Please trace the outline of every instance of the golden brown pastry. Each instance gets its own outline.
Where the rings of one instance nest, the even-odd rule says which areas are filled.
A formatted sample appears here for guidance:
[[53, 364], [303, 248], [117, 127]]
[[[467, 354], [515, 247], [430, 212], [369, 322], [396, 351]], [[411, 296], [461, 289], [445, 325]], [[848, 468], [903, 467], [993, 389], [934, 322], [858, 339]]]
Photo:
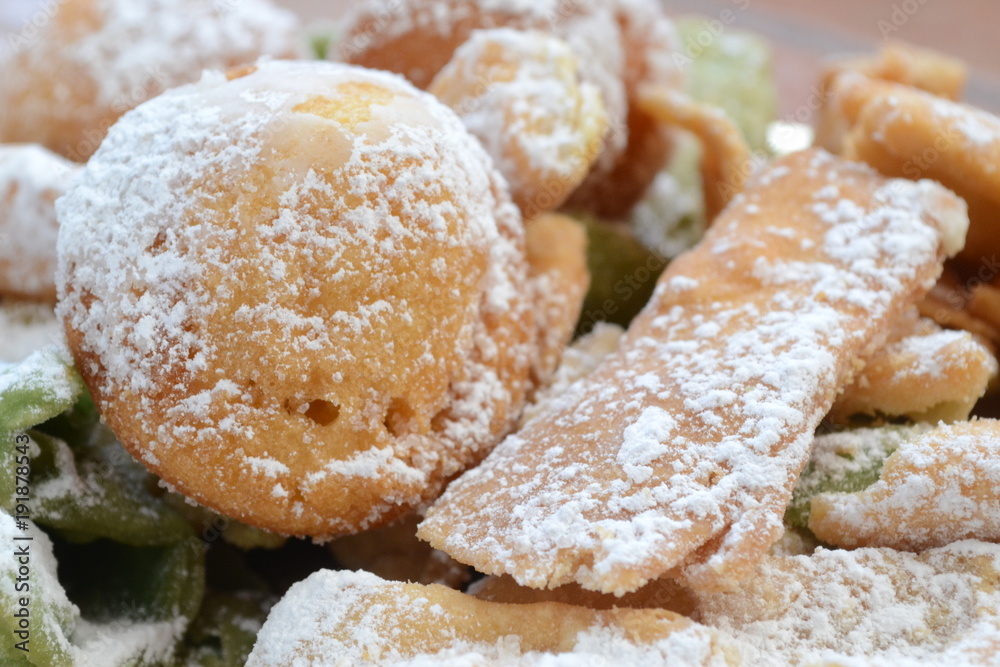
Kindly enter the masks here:
[[967, 224], [964, 203], [935, 183], [884, 179], [866, 167], [814, 150], [785, 157], [763, 169], [713, 226], [698, 247], [674, 261], [659, 280], [653, 299], [631, 326], [618, 350], [500, 446], [478, 467], [465, 473], [431, 506], [418, 534], [436, 547], [488, 574], [511, 574], [520, 584], [545, 589], [576, 581], [587, 589], [622, 595], [668, 573], [700, 589], [724, 589], [745, 577], [783, 532], [782, 517], [799, 472], [807, 461], [814, 430], [858, 369], [859, 358], [876, 348], [894, 321], [934, 284], [946, 256], [960, 250]]
[[527, 219], [560, 207], [587, 175], [603, 148], [602, 139], [607, 129], [607, 118], [600, 92], [593, 84], [579, 82], [579, 61], [568, 44], [548, 33], [507, 29], [475, 30], [430, 84], [428, 90], [458, 114], [472, 134], [479, 138], [510, 186], [513, 199]]
[[[724, 641], [738, 648], [743, 665], [820, 665], [832, 667], [846, 665], [994, 665], [1000, 646], [1000, 546], [968, 540], [918, 554], [871, 548], [848, 551], [817, 549], [811, 556], [767, 557], [731, 591], [719, 593], [684, 591], [669, 579], [661, 579], [623, 598], [589, 595], [582, 599], [598, 608], [643, 607], [655, 600], [668, 609], [684, 608], [687, 616], [718, 631]], [[486, 587], [485, 597], [519, 605], [542, 598], [550, 602], [578, 603], [581, 592], [570, 585], [550, 592], [519, 588], [505, 577]]]
[[533, 271], [561, 289], [551, 295], [532, 279], [521, 218], [486, 153], [449, 109], [395, 75], [329, 63], [263, 61], [229, 76], [210, 72], [197, 84], [176, 89], [139, 107], [114, 127], [75, 188], [57, 206], [63, 230], [60, 260], [60, 309], [77, 362], [105, 418], [128, 449], [175, 489], [232, 518], [284, 534], [330, 537], [388, 523], [439, 493], [446, 480], [477, 461], [515, 424], [535, 378], [557, 363], [551, 341], [568, 339], [576, 316], [562, 287], [579, 279], [580, 257], [548, 262]]
[[906, 417], [914, 421], [936, 422], [940, 420], [953, 422], [967, 419], [977, 401], [984, 395], [991, 381], [997, 375], [997, 363], [991, 350], [967, 331], [944, 331], [931, 320], [920, 318], [914, 310], [902, 317], [894, 326], [885, 345], [865, 359], [865, 366], [854, 381], [837, 399], [828, 416], [828, 420], [845, 422], [858, 415], [873, 417]]
[[298, 39], [298, 23], [293, 15], [266, 0], [243, 0], [221, 4], [195, 0], [64, 0], [54, 4], [54, 13], [33, 38], [12, 42], [13, 54], [4, 65], [5, 76], [0, 81], [0, 142], [36, 142], [74, 161], [85, 162], [98, 147], [110, 126], [125, 112], [169, 88], [197, 80], [204, 69], [225, 69], [253, 62], [260, 56], [297, 57], [302, 52]]
[[971, 538], [992, 542], [1000, 541], [1000, 424], [995, 420], [978, 420], [939, 427], [915, 439], [905, 441], [885, 462], [878, 482], [859, 493], [825, 493], [812, 498], [808, 527], [822, 542], [847, 548], [870, 546], [919, 551]]
[[495, 665], [607, 664], [676, 664], [720, 667], [740, 664], [737, 651], [713, 631], [670, 611], [647, 609], [618, 609], [599, 611], [559, 603], [501, 604], [480, 600], [445, 587], [388, 582], [368, 573], [322, 570], [294, 586], [272, 610], [258, 636], [247, 667], [329, 663], [349, 665], [474, 665], [484, 667]]
[[81, 168], [37, 145], [0, 145], [0, 296], [55, 303], [56, 297], [55, 275], [57, 259], [56, 246], [58, 231], [54, 202], [69, 187]]
[[853, 122], [844, 116], [849, 112], [843, 107], [844, 101], [837, 93], [837, 78], [849, 72], [863, 75], [870, 79], [896, 83], [922, 90], [936, 96], [955, 101], [961, 98], [967, 75], [965, 64], [961, 61], [938, 52], [897, 41], [890, 41], [875, 55], [854, 56], [835, 60], [824, 69], [820, 86], [820, 98], [823, 103], [817, 125], [815, 145], [839, 154], [843, 149], [844, 136]]
[[540, 2], [507, 4], [476, 0], [376, 0], [355, 5], [345, 24], [345, 33], [336, 55], [344, 61], [401, 73], [419, 87], [426, 88], [475, 30], [498, 28], [544, 32], [565, 40], [578, 58], [583, 81], [597, 87], [603, 99], [609, 125], [590, 175], [570, 198], [570, 208], [584, 207], [606, 218], [619, 217], [637, 201], [669, 156], [670, 141], [665, 129], [634, 104], [643, 85], [652, 84], [679, 89], [683, 75], [673, 58], [679, 42], [672, 24], [655, 0], [544, 0]]

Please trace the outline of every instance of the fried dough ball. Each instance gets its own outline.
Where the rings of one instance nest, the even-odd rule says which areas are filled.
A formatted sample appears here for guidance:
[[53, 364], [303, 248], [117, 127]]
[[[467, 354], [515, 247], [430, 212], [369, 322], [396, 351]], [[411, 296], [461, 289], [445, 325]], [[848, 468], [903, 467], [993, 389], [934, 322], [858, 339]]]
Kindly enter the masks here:
[[[73, 191], [60, 201], [60, 311], [79, 366], [104, 416], [128, 449], [177, 490], [240, 521], [285, 534], [330, 537], [388, 523], [438, 494], [447, 480], [481, 458], [516, 422], [533, 378], [554, 364], [535, 316], [563, 297], [544, 293], [530, 280], [523, 225], [489, 157], [449, 109], [394, 75], [331, 63], [263, 61], [230, 77], [209, 73], [200, 83], [176, 89], [137, 108], [114, 127]], [[563, 322], [541, 319], [571, 335], [575, 314]]]
[[606, 114], [599, 90], [592, 84], [578, 82], [579, 61], [565, 42], [546, 33], [503, 28], [474, 32], [432, 82], [428, 90], [458, 113], [467, 127], [484, 145], [510, 186], [513, 198], [528, 220], [542, 212], [558, 208], [587, 175], [601, 148], [601, 139], [607, 127]]
[[37, 301], [56, 302], [55, 276], [57, 259], [56, 242], [58, 231], [54, 201], [63, 194], [78, 172], [80, 167], [36, 145], [0, 145], [0, 295]]
[[[633, 108], [641, 87], [651, 84], [677, 89], [683, 77], [672, 57], [679, 43], [674, 27], [655, 0], [544, 0], [540, 2], [507, 4], [475, 0], [370, 0], [357, 6], [345, 22], [345, 33], [338, 54], [344, 61], [401, 73], [418, 86], [425, 89], [476, 29], [507, 28], [545, 32], [565, 40], [580, 61], [581, 78], [601, 90], [610, 129], [603, 135], [604, 144], [587, 179], [570, 200], [573, 207], [584, 207], [606, 217], [619, 217], [637, 201], [668, 158], [670, 144], [662, 127], [641, 111]], [[630, 184], [628, 191], [617, 186]]]
[[243, 0], [221, 4], [198, 0], [63, 0], [49, 22], [31, 39], [12, 39], [13, 54], [4, 66], [5, 75], [0, 82], [0, 142], [37, 142], [74, 161], [85, 162], [100, 144], [109, 127], [126, 111], [174, 86], [195, 81], [205, 69], [226, 69], [255, 61], [259, 56], [295, 57], [301, 53], [296, 17], [265, 0]]

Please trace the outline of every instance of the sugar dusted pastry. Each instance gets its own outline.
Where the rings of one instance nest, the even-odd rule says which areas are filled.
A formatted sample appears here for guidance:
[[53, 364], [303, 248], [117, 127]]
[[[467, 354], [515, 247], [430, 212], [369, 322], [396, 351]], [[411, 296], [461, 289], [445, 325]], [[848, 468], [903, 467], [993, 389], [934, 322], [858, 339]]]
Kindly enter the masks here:
[[32, 39], [12, 40], [13, 54], [4, 67], [6, 74], [0, 82], [0, 142], [37, 142], [70, 159], [84, 163], [97, 148], [109, 128], [124, 112], [176, 85], [197, 80], [204, 69], [225, 69], [252, 62], [262, 55], [293, 58], [300, 54], [295, 16], [266, 0], [242, 0], [222, 3], [199, 0], [63, 0], [53, 5], [51, 20], [47, 20]]
[[556, 603], [510, 605], [486, 602], [442, 586], [387, 582], [369, 573], [321, 571], [293, 586], [271, 612], [259, 635], [247, 667], [317, 664], [350, 665], [421, 665], [462, 666], [582, 664], [661, 664], [720, 667], [739, 664], [737, 653], [711, 630], [670, 611], [622, 609], [600, 611]]
[[607, 118], [599, 88], [580, 80], [580, 62], [567, 43], [547, 33], [504, 29], [474, 31], [430, 84], [428, 90], [458, 113], [469, 130], [480, 139], [511, 187], [512, 196], [527, 218], [534, 218], [538, 213], [558, 208], [581, 183], [603, 148], [602, 139], [607, 129]]
[[900, 41], [892, 41], [883, 46], [877, 55], [854, 56], [835, 60], [827, 66], [823, 73], [820, 89], [823, 104], [817, 126], [815, 144], [836, 153], [842, 152], [845, 133], [850, 129], [851, 122], [846, 116], [849, 112], [843, 105], [845, 101], [837, 92], [838, 78], [847, 73], [860, 74], [870, 79], [895, 83], [926, 91], [933, 95], [955, 101], [961, 98], [967, 75], [966, 67], [963, 62], [936, 51], [920, 48]]
[[652, 601], [670, 610], [683, 609], [685, 615], [720, 632], [723, 641], [736, 646], [744, 667], [770, 667], [774, 665], [874, 666], [905, 665], [994, 665], [1000, 646], [1000, 589], [997, 585], [997, 573], [1000, 569], [1000, 546], [968, 540], [918, 554], [872, 548], [844, 551], [819, 548], [810, 556], [766, 556], [734, 590], [721, 593], [685, 591], [668, 579], [660, 579], [623, 598], [590, 594], [568, 585], [550, 592], [519, 588], [509, 578], [499, 578], [483, 586], [482, 597], [514, 604], [543, 599], [550, 603], [586, 604], [598, 608], [644, 608]]
[[36, 145], [0, 145], [0, 295], [38, 301], [54, 302], [56, 297], [55, 275], [57, 258], [56, 243], [58, 232], [54, 202], [68, 188], [79, 171], [78, 166]]
[[764, 169], [716, 222], [698, 247], [674, 261], [660, 279], [652, 301], [631, 326], [617, 352], [492, 452], [483, 464], [460, 477], [430, 509], [418, 535], [457, 559], [489, 574], [510, 573], [520, 584], [540, 588], [575, 582], [590, 590], [623, 594], [669, 572], [700, 589], [725, 588], [748, 574], [783, 530], [781, 518], [798, 474], [808, 459], [813, 433], [841, 389], [852, 381], [859, 358], [876, 347], [893, 322], [936, 282], [944, 258], [961, 248], [967, 223], [964, 203], [935, 183], [884, 179], [862, 165], [845, 162], [818, 150], [785, 157]]
[[808, 526], [820, 540], [840, 547], [881, 546], [918, 551], [970, 538], [1000, 543], [1000, 421], [979, 420], [938, 427], [918, 438], [903, 442], [887, 459], [875, 484], [857, 493], [825, 493], [812, 499]]
[[399, 72], [421, 88], [427, 87], [476, 29], [501, 28], [544, 32], [565, 40], [579, 60], [582, 80], [599, 89], [607, 115], [609, 128], [591, 174], [569, 199], [571, 208], [584, 207], [606, 217], [618, 217], [630, 209], [665, 163], [670, 151], [669, 132], [634, 104], [641, 86], [652, 83], [678, 89], [683, 76], [673, 57], [678, 47], [677, 33], [655, 0], [550, 0], [504, 4], [482, 0], [369, 0], [352, 7], [337, 55], [348, 62]]
[[930, 320], [919, 318], [913, 310], [897, 322], [885, 345], [865, 359], [865, 366], [853, 383], [839, 396], [828, 418], [835, 421], [846, 421], [855, 416], [907, 417], [917, 421], [958, 421], [967, 419], [975, 404], [984, 394], [997, 372], [997, 362], [990, 349], [968, 332], [944, 330]]
[[[232, 518], [283, 534], [334, 536], [389, 522], [436, 495], [448, 478], [477, 461], [515, 424], [533, 380], [555, 365], [549, 345], [569, 337], [576, 315], [566, 297], [583, 261], [569, 250], [532, 269], [521, 220], [488, 156], [449, 109], [395, 75], [329, 63], [264, 61], [226, 76], [215, 72], [142, 105], [115, 126], [73, 190], [60, 203], [60, 312], [77, 362], [105, 418], [128, 449], [176, 490]], [[529, 271], [561, 287], [556, 295], [542, 290]]]
[[954, 191], [968, 202], [971, 223], [965, 251], [958, 257], [975, 273], [994, 254], [1000, 251], [997, 221], [1000, 215], [1000, 118], [985, 111], [947, 100], [907, 86], [877, 81], [855, 75], [839, 77], [835, 85], [835, 92], [843, 98], [850, 129], [844, 141], [843, 156], [870, 164], [885, 175], [912, 179], [927, 178], [936, 180]]

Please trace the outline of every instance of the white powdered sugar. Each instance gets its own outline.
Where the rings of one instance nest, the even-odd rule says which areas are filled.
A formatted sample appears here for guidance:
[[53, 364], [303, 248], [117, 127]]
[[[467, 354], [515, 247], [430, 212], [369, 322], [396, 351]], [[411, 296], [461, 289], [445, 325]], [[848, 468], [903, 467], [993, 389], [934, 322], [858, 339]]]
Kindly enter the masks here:
[[[127, 438], [153, 466], [171, 449], [186, 457], [228, 441], [233, 456], [216, 463], [285, 493], [269, 493], [297, 515], [310, 514], [305, 498], [326, 494], [339, 483], [363, 484], [381, 474], [395, 485], [371, 519], [432, 492], [431, 475], [452, 476], [514, 423], [526, 387], [532, 340], [521, 319], [535, 297], [527, 289], [521, 220], [483, 150], [449, 109], [394, 75], [337, 64], [262, 61], [247, 75], [229, 82], [222, 74], [207, 73], [199, 83], [170, 91], [129, 113], [113, 128], [74, 189], [59, 202], [61, 314], [86, 353], [84, 370], [104, 397], [130, 396], [127, 405], [102, 406], [116, 430], [123, 415], [144, 434]], [[292, 443], [270, 448], [260, 436], [281, 421], [309, 425]], [[322, 395], [267, 396], [268, 385], [321, 385]], [[430, 420], [440, 410], [433, 434], [406, 435], [409, 420]], [[299, 445], [319, 452], [301, 475]], [[323, 519], [331, 532], [348, 529], [334, 513]], [[401, 396], [401, 424], [389, 425], [392, 404]], [[339, 95], [360, 97], [341, 108], [329, 101]], [[328, 413], [311, 416], [316, 399], [322, 399]], [[425, 404], [431, 414], [411, 416], [406, 410]], [[177, 392], [169, 402], [158, 403], [158, 390]], [[344, 444], [321, 429], [332, 422]], [[395, 441], [385, 432], [392, 427], [405, 430]], [[394, 383], [407, 393], [383, 396]]]
[[[618, 350], [497, 448], [483, 464], [454, 482], [428, 513], [419, 533], [436, 547], [488, 573], [510, 573], [523, 585], [546, 588], [575, 580], [586, 588], [621, 594], [678, 565], [712, 536], [725, 536], [704, 567], [714, 571], [762, 529], [780, 534], [781, 516], [796, 475], [807, 460], [815, 428], [831, 406], [837, 391], [852, 378], [855, 358], [867, 353], [917, 291], [929, 289], [940, 269], [942, 228], [949, 225], [957, 198], [940, 208], [929, 184], [882, 180], [868, 169], [813, 151], [789, 157], [768, 169], [715, 224], [699, 247], [674, 262], [658, 285], [650, 306], [634, 321]], [[776, 222], [741, 216], [742, 203], [771, 207], [797, 195], [804, 174], [850, 186], [842, 201], [828, 210], [856, 213], [854, 218], [795, 211], [787, 224], [796, 237], [783, 242], [797, 250], [802, 239], [817, 238], [818, 247], [794, 260], [782, 252], [761, 254], [761, 238]], [[711, 282], [694, 295], [673, 289], [677, 276]], [[724, 275], [706, 276], [704, 256], [718, 262]], [[646, 441], [658, 433], [666, 436], [657, 448]], [[654, 373], [661, 382], [648, 383], [647, 374]], [[622, 450], [642, 453], [633, 461]]]
[[[277, 665], [305, 666], [320, 661], [337, 667], [363, 664], [412, 667], [438, 665], [451, 667], [531, 665], [535, 667], [667, 664], [679, 667], [729, 665], [713, 634], [706, 628], [693, 624], [668, 631], [656, 631], [654, 612], [650, 612], [644, 639], [626, 636], [629, 626], [611, 624], [595, 615], [594, 624], [558, 641], [559, 650], [546, 651], [529, 648], [512, 627], [510, 634], [501, 634], [494, 640], [473, 640], [470, 636], [495, 634], [488, 617], [474, 616], [476, 609], [488, 614], [491, 605], [436, 586], [424, 589], [433, 599], [421, 596], [413, 587], [385, 581], [369, 573], [321, 570], [294, 586], [271, 611], [248, 661], [248, 666]], [[530, 617], [535, 611], [529, 607], [524, 612]]]
[[748, 580], [733, 593], [699, 595], [694, 618], [719, 630], [740, 644], [746, 666], [835, 664], [840, 665], [924, 665], [957, 666], [994, 664], [1000, 636], [1000, 592], [997, 587], [997, 574], [1000, 569], [1000, 546], [967, 540], [917, 555], [888, 549], [861, 549], [854, 551], [832, 551], [820, 548], [811, 556], [766, 558]]
[[203, 69], [219, 69], [254, 61], [262, 54], [293, 56], [297, 52], [298, 22], [294, 15], [265, 0], [244, 0], [220, 2], [204, 2], [199, 0], [98, 0], [93, 2], [101, 29], [93, 32], [82, 32], [77, 40], [70, 44], [74, 61], [80, 64], [96, 85], [95, 104], [116, 107], [119, 113], [173, 86], [193, 81]]
[[21, 361], [36, 351], [53, 344], [65, 346], [62, 322], [56, 316], [53, 307], [49, 305], [20, 302], [0, 302], [0, 362], [12, 363]]
[[[82, 168], [36, 145], [0, 145], [0, 277], [0, 294], [7, 293], [54, 301], [55, 294], [56, 244], [58, 232], [54, 203], [68, 188]], [[0, 337], [0, 355], [4, 345]]]

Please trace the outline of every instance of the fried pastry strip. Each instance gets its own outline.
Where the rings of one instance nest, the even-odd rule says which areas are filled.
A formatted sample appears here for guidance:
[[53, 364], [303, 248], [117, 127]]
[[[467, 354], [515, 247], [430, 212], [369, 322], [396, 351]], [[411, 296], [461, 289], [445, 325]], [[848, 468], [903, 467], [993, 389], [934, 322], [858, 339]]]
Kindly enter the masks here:
[[701, 141], [703, 148], [701, 171], [703, 182], [707, 221], [711, 223], [728, 202], [741, 190], [753, 167], [752, 155], [737, 125], [721, 110], [698, 102], [684, 93], [664, 87], [651, 87], [642, 89], [639, 99], [640, 108], [661, 123], [689, 131]]
[[686, 581], [700, 588], [725, 588], [750, 571], [782, 532], [782, 516], [798, 474], [808, 458], [814, 430], [832, 405], [837, 392], [853, 379], [859, 358], [880, 344], [892, 323], [935, 283], [945, 256], [960, 249], [967, 222], [963, 202], [933, 182], [886, 181], [868, 168], [840, 160], [822, 151], [807, 151], [778, 160], [755, 177], [754, 183], [720, 218], [700, 245], [674, 262], [660, 279], [652, 301], [633, 323], [619, 349], [513, 436], [508, 437], [479, 467], [462, 475], [430, 509], [418, 535], [457, 559], [489, 574], [510, 573], [524, 586], [552, 587], [575, 581], [588, 589], [623, 594], [682, 565]]
[[557, 603], [509, 605], [484, 601], [436, 584], [428, 586], [388, 582], [366, 572], [320, 571], [292, 587], [275, 607], [261, 630], [247, 666], [307, 664], [368, 665], [404, 665], [424, 658], [423, 665], [538, 665], [562, 658], [561, 664], [589, 664], [614, 658], [616, 664], [671, 664], [682, 659], [684, 665], [737, 665], [737, 654], [712, 631], [670, 611], [621, 609], [599, 611]]
[[906, 417], [916, 421], [958, 421], [967, 419], [976, 402], [985, 394], [990, 381], [997, 374], [997, 363], [991, 351], [967, 331], [944, 331], [932, 321], [918, 317], [915, 310], [897, 322], [886, 344], [866, 359], [865, 367], [855, 380], [837, 399], [828, 418], [843, 422], [856, 415]]
[[846, 118], [841, 98], [836, 94], [835, 83], [842, 74], [849, 72], [861, 74], [871, 79], [897, 83], [923, 90], [937, 96], [956, 101], [960, 99], [967, 75], [965, 64], [961, 61], [932, 50], [922, 49], [903, 42], [894, 41], [885, 45], [877, 55], [869, 55], [838, 59], [825, 69], [821, 83], [821, 99], [823, 103], [817, 127], [815, 144], [838, 154], [843, 148], [844, 136], [850, 127], [850, 121]]
[[918, 551], [969, 538], [1000, 542], [1000, 421], [982, 420], [940, 427], [912, 441], [905, 441], [885, 462], [878, 482], [862, 492], [821, 494], [812, 499], [809, 526], [819, 539], [833, 545], [850, 548], [862, 546], [885, 547]]
[[683, 609], [694, 621], [717, 628], [724, 637], [739, 646], [744, 665], [751, 667], [777, 665], [887, 665], [891, 664], [994, 665], [1000, 646], [1000, 546], [969, 540], [919, 554], [871, 548], [850, 551], [818, 549], [810, 556], [767, 556], [732, 592], [718, 593], [683, 591], [670, 579], [660, 579], [624, 598], [597, 595], [569, 585], [549, 592], [519, 587], [506, 577], [491, 578], [477, 595], [506, 603], [521, 604], [541, 599], [572, 604], [586, 603], [597, 608], [625, 607], [646, 608], [652, 603], [674, 610]]
[[844, 157], [865, 162], [889, 177], [928, 178], [940, 182], [967, 201], [971, 223], [965, 250], [959, 258], [974, 271], [995, 262], [995, 255], [1000, 254], [1000, 168], [1000, 118], [975, 108], [949, 101], [909, 87], [852, 76], [838, 79], [837, 94], [851, 99], [848, 119], [852, 127], [844, 142]]

